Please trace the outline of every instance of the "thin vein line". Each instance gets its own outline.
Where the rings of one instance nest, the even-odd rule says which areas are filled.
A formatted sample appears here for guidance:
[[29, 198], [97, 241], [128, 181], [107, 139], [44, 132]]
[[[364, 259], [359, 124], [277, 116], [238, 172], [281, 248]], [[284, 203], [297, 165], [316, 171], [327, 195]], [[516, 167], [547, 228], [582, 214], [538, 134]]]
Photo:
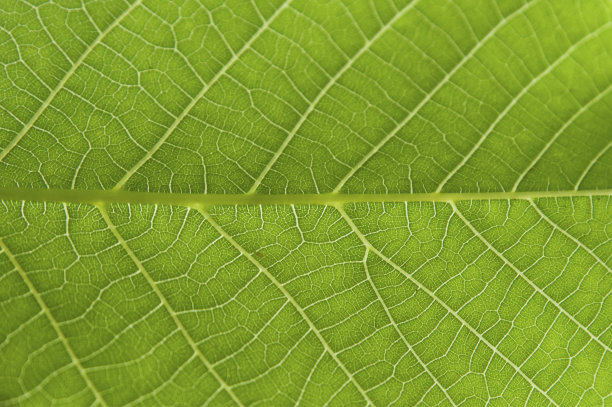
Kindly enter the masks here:
[[400, 330], [395, 320], [391, 314], [379, 291], [372, 280], [367, 263], [367, 258], [369, 250], [367, 247], [366, 252], [363, 262], [368, 282], [376, 295], [392, 325], [393, 325], [394, 329], [406, 346], [409, 351], [413, 354], [418, 362], [432, 379], [435, 384], [440, 388], [446, 397], [451, 403], [451, 405], [456, 406], [456, 405], [446, 390], [440, 383], [428, 367], [422, 360], [414, 349], [410, 344], [403, 333]]
[[191, 207], [221, 205], [276, 205], [295, 204], [318, 205], [333, 205], [347, 203], [372, 202], [437, 202], [483, 200], [503, 200], [549, 198], [568, 198], [606, 196], [612, 196], [612, 189], [593, 190], [539, 191], [472, 193], [409, 193], [387, 194], [343, 194], [339, 193], [317, 194], [288, 194], [276, 195], [254, 194], [204, 194], [141, 192], [121, 190], [62, 190], [48, 189], [6, 188], [0, 187], [0, 200], [37, 201], [98, 204], [120, 203], [162, 205], [171, 205]]
[[443, 78], [419, 103], [407, 117], [405, 118], [386, 136], [355, 165], [351, 169], [342, 179], [334, 189], [334, 192], [339, 192], [346, 182], [375, 154], [409, 122], [438, 92], [454, 75], [458, 71], [467, 63], [484, 44], [497, 33], [498, 30], [507, 25], [510, 20], [521, 14], [538, 1], [535, 1], [526, 3], [507, 17], [502, 17], [501, 21], [484, 37], [477, 44], [469, 53], [465, 55], [459, 63], [449, 72]]
[[338, 205], [336, 208], [353, 231], [359, 238], [367, 248], [376, 254], [387, 263], [426, 293], [459, 321], [482, 342], [488, 346], [491, 350], [501, 358], [509, 365], [533, 387], [546, 397], [553, 405], [560, 407], [545, 391], [538, 386], [515, 364], [511, 361], [469, 324], [462, 317], [430, 290], [419, 281], [374, 247], [361, 232], [346, 213], [342, 207]]
[[596, 30], [586, 35], [570, 47], [557, 59], [543, 71], [535, 77], [517, 94], [500, 114], [496, 118], [487, 129], [470, 151], [464, 157], [458, 165], [446, 175], [435, 191], [440, 192], [444, 186], [467, 162], [471, 158], [484, 142], [497, 125], [516, 104], [531, 88], [534, 85], [547, 75], [583, 44], [611, 26], [612, 22], [608, 22]]
[[53, 328], [56, 332], [77, 369], [96, 398], [105, 407], [108, 405], [88, 375], [86, 370], [82, 365], [79, 359], [74, 352], [63, 332], [44, 301], [25, 271], [21, 266], [13, 254], [6, 245], [4, 241], [0, 237], [0, 247], [10, 260], [27, 286], [29, 290], [49, 320]]
[[551, 138], [549, 141], [523, 172], [521, 174], [513, 186], [512, 191], [516, 191], [524, 178], [539, 161], [564, 131], [578, 118], [584, 113], [588, 111], [590, 107], [602, 99], [612, 88], [612, 83], [605, 90], [597, 93], [596, 97], [593, 98], [587, 103], [575, 112]]
[[575, 243], [586, 251], [599, 263], [606, 269], [610, 272], [612, 271], [608, 265], [588, 247], [581, 242], [576, 238], [564, 229], [562, 228], [550, 219], [537, 205], [532, 199], [527, 199], [533, 208], [537, 211], [539, 215], [549, 223], [555, 229], [559, 231]]
[[240, 407], [244, 405], [225, 381], [216, 371], [213, 366], [203, 354], [174, 311], [152, 277], [144, 267], [142, 263], [135, 254], [121, 235], [112, 221], [103, 205], [99, 205], [98, 208], [104, 220], [115, 237], [145, 278], [166, 309], [184, 337], [211, 374], [212, 374], [220, 385]]
[[592, 168], [601, 158], [601, 157], [605, 155], [612, 146], [612, 142], [610, 142], [607, 146], [600, 151], [586, 167], [582, 173], [576, 184], [574, 188], [574, 190], [578, 190], [578, 189]]
[[578, 328], [583, 330], [593, 340], [603, 347], [605, 350], [610, 351], [610, 347], [605, 344], [578, 321], [557, 302], [548, 295], [511, 262], [486, 239], [478, 231], [472, 224], [459, 210], [453, 202], [449, 202], [454, 212], [482, 243], [508, 266], [514, 270], [526, 282], [537, 292], [552, 304], [554, 304], [557, 309], [575, 324]]
[[295, 406], [299, 406], [304, 404], [301, 404], [301, 401], [304, 395], [309, 384], [313, 383], [311, 379], [314, 374], [317, 370], [318, 366], [320, 362], [326, 354], [326, 352], [324, 348], [322, 353], [321, 351], [321, 354], [315, 362], [308, 375], [301, 390], [296, 402], [295, 401]]
[[129, 15], [135, 8], [139, 6], [142, 0], [137, 0], [112, 22], [89, 46], [76, 62], [72, 66], [53, 90], [28, 122], [17, 135], [0, 154], [0, 161], [2, 161], [8, 154], [19, 142], [32, 127], [38, 119], [49, 106], [55, 97], [60, 91], [78, 68], [90, 54], [93, 50], [106, 36], [111, 31], [120, 24], [123, 19]]
[[310, 330], [315, 334], [324, 348], [364, 398], [369, 405], [375, 405], [365, 391], [338, 357], [325, 340], [320, 332], [306, 314], [302, 307], [297, 302], [294, 298], [276, 278], [258, 261], [226, 232], [210, 215], [204, 207], [200, 206], [196, 208], [211, 225], [221, 235], [234, 247], [263, 273], [282, 293], [286, 297], [309, 326]]
[[387, 30], [391, 26], [408, 11], [414, 7], [419, 0], [415, 0], [410, 3], [402, 10], [398, 12], [395, 16], [384, 25], [381, 28], [370, 40], [366, 41], [361, 49], [345, 63], [343, 67], [334, 75], [320, 91], [315, 98], [310, 104], [305, 112], [300, 118], [281, 145], [254, 182], [247, 193], [254, 193], [270, 170], [273, 166], [310, 115], [314, 111], [316, 106], [319, 102], [327, 93], [327, 92], [341, 77]]
[[251, 46], [270, 25], [285, 8], [290, 4], [291, 0], [286, 0], [240, 49], [217, 73], [199, 92], [175, 119], [162, 136], [148, 152], [130, 169], [126, 173], [112, 189], [118, 190], [122, 188], [132, 175], [134, 175], [161, 147], [166, 141], [172, 133], [190, 112], [198, 102], [208, 91], [229, 69]]

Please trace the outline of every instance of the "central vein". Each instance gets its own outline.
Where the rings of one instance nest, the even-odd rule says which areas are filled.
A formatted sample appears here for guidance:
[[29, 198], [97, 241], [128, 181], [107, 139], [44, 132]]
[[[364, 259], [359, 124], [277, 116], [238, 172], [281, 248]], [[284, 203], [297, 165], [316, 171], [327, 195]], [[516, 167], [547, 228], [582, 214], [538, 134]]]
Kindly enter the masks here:
[[612, 189], [598, 190], [587, 190], [512, 192], [476, 192], [454, 193], [410, 193], [364, 194], [329, 193], [317, 194], [285, 194], [269, 195], [248, 193], [244, 194], [201, 194], [150, 192], [140, 192], [120, 190], [76, 190], [0, 188], [0, 200], [41, 201], [100, 204], [107, 203], [156, 204], [185, 206], [189, 207], [219, 205], [273, 205], [294, 204], [335, 205], [347, 203], [368, 202], [433, 202], [479, 200], [499, 200], [522, 199], [605, 196], [612, 196]]

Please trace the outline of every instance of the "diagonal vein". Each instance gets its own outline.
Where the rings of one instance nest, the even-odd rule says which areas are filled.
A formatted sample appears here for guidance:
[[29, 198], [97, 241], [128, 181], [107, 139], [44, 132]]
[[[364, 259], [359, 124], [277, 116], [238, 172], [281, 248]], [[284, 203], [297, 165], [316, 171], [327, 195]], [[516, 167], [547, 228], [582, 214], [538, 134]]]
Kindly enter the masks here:
[[590, 171], [599, 161], [612, 147], [612, 141], [610, 141], [587, 165], [583, 171], [575, 185], [574, 190], [578, 190], [583, 181]]
[[609, 266], [592, 250], [572, 235], [549, 218], [537, 205], [532, 199], [527, 199], [533, 208], [537, 211], [539, 215], [549, 223], [553, 228], [557, 230], [563, 234], [579, 246], [583, 248], [588, 253], [600, 264], [609, 272], [612, 272]]
[[559, 129], [551, 138], [549, 141], [521, 174], [513, 186], [512, 191], [516, 191], [524, 178], [541, 159], [562, 133], [578, 118], [584, 113], [589, 111], [590, 107], [598, 102], [612, 90], [612, 83], [606, 89], [597, 93], [597, 95], [584, 105], [577, 110]]
[[62, 90], [67, 82], [90, 54], [96, 46], [100, 44], [105, 37], [116, 27], [137, 7], [141, 4], [142, 0], [137, 0], [121, 14], [89, 45], [85, 51], [71, 67], [41, 105], [35, 113], [22, 129], [0, 154], [0, 162], [6, 157], [33, 126], [38, 119], [51, 104], [56, 95]]
[[197, 103], [211, 88], [222, 76], [226, 74], [229, 70], [251, 46], [282, 12], [289, 4], [292, 0], [285, 0], [285, 1], [255, 33], [242, 47], [215, 75], [200, 91], [182, 111], [175, 119], [162, 136], [148, 152], [131, 168], [127, 172], [118, 182], [113, 189], [117, 190], [122, 188], [132, 175], [133, 175], [157, 152], [183, 120], [184, 120]]
[[458, 165], [452, 170], [446, 176], [439, 185], [435, 192], [440, 192], [446, 184], [467, 162], [476, 152], [499, 123], [506, 115], [531, 88], [560, 64], [573, 54], [573, 52], [586, 42], [598, 36], [602, 32], [609, 28], [612, 24], [612, 22], [608, 22], [600, 27], [596, 30], [586, 35], [572, 45], [558, 58], [543, 71], [532, 79], [510, 102], [491, 124], [470, 151], [464, 157]]
[[135, 254], [121, 235], [107, 213], [106, 209], [103, 205], [99, 205], [98, 208], [104, 220], [115, 237], [122, 247], [145, 278], [173, 320], [176, 325], [195, 353], [224, 390], [228, 393], [235, 403], [240, 406], [244, 405], [225, 381], [214, 368], [214, 367], [202, 353], [193, 339], [157, 285], [155, 281], [144, 267], [142, 263]]
[[223, 237], [235, 248], [261, 271], [283, 294], [291, 303], [308, 325], [310, 329], [316, 336], [326, 351], [332, 358], [360, 393], [365, 400], [370, 405], [375, 405], [361, 386], [331, 348], [320, 332], [295, 299], [278, 280], [274, 277], [270, 271], [259, 262], [216, 222], [203, 206], [196, 207], [202, 215], [216, 230]]
[[585, 326], [575, 319], [575, 317], [564, 309], [558, 302], [553, 299], [544, 291], [539, 287], [511, 262], [486, 239], [458, 209], [454, 202], [449, 202], [454, 212], [481, 242], [485, 244], [485, 246], [527, 282], [530, 286], [558, 309], [578, 327], [586, 333], [591, 339], [599, 344], [607, 351], [611, 351], [610, 347], [602, 342], [599, 338], [592, 334]]
[[558, 407], [559, 406], [545, 391], [532, 381], [530, 377], [525, 374], [516, 364], [509, 359], [466, 321], [454, 310], [447, 304], [443, 301], [432, 291], [377, 249], [369, 242], [365, 236], [357, 227], [352, 220], [340, 205], [337, 205], [336, 208], [342, 217], [356, 235], [362, 242], [366, 248], [374, 253], [426, 293], [459, 321], [473, 334], [483, 343], [487, 345], [491, 350], [501, 358], [510, 366], [534, 388], [538, 390], [549, 402]]
[[319, 102], [327, 93], [332, 86], [337, 83], [344, 73], [348, 71], [351, 67], [388, 29], [408, 11], [414, 7], [419, 0], [414, 0], [384, 25], [381, 28], [372, 38], [365, 42], [361, 49], [345, 63], [343, 67], [331, 78], [312, 101], [305, 112], [298, 121], [289, 133], [279, 148], [252, 185], [248, 193], [254, 193], [270, 170], [307, 119], [314, 110]]
[[523, 13], [527, 9], [537, 2], [538, 1], [528, 2], [508, 16], [504, 18], [484, 37], [474, 46], [470, 52], [466, 54], [458, 64], [450, 71], [438, 83], [401, 122], [372, 149], [346, 174], [334, 189], [334, 192], [339, 192], [347, 181], [373, 156], [411, 120], [415, 117], [418, 113], [459, 70], [475, 55], [477, 51], [493, 37], [502, 28], [507, 25], [509, 21]]
[[61, 341], [77, 369], [96, 398], [103, 406], [108, 406], [108, 405], [93, 382], [69, 343], [59, 324], [52, 314], [51, 311], [44, 301], [41, 295], [32, 282], [25, 271], [19, 263], [14, 255], [5, 243], [0, 237], [0, 247], [10, 260], [27, 286], [29, 290], [47, 317], [56, 333]]
[[376, 295], [392, 325], [394, 329], [409, 351], [414, 355], [416, 359], [433, 381], [441, 390], [445, 396], [451, 403], [454, 407], [456, 405], [446, 390], [436, 378], [428, 367], [419, 356], [412, 346], [409, 343], [406, 337], [400, 330], [395, 320], [389, 310], [379, 291], [375, 285], [369, 271], [369, 267], [367, 265], [367, 257], [370, 250], [366, 247], [366, 253], [363, 262], [368, 282]]

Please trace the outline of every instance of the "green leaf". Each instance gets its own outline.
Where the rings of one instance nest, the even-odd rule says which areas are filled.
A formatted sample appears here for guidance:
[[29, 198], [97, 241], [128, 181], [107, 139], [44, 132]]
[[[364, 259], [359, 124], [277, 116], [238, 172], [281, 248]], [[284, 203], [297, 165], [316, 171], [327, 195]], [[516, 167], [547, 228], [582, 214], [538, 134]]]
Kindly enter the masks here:
[[87, 0], [7, 0], [0, 2], [0, 405], [271, 405], [609, 406], [612, 392], [612, 5], [609, 0], [572, 1], [414, 0], [239, 0]]

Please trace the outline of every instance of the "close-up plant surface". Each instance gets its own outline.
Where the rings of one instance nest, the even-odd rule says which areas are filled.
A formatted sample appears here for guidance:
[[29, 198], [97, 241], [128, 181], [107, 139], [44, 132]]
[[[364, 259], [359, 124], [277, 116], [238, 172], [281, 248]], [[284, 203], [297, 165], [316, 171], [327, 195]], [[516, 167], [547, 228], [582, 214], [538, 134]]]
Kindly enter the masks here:
[[612, 4], [609, 0], [326, 0], [3, 0], [0, 6], [0, 404], [95, 406], [209, 405], [584, 406], [610, 405], [612, 389]]

